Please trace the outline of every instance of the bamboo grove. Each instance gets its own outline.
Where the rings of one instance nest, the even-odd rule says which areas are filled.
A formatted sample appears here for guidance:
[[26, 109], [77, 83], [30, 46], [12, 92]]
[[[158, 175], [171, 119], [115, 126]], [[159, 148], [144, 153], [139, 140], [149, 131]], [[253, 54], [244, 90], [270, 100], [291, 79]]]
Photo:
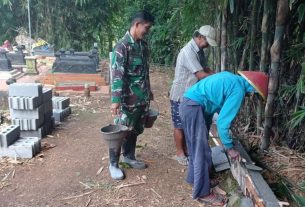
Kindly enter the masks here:
[[[80, 50], [86, 50], [90, 48], [93, 42], [98, 42], [102, 56], [107, 57], [114, 43], [125, 33], [129, 26], [129, 18], [134, 11], [141, 9], [149, 10], [157, 19], [148, 39], [150, 43], [152, 63], [169, 66], [171, 69], [180, 48], [191, 38], [194, 31], [204, 24], [209, 24], [217, 28], [217, 39], [219, 47], [207, 51], [209, 58], [209, 65], [217, 71], [228, 70], [234, 72], [238, 70], [258, 70], [266, 72], [270, 75], [269, 92], [267, 102], [263, 104], [260, 100], [250, 101], [245, 100], [245, 105], [239, 118], [247, 129], [261, 137], [261, 148], [266, 149], [270, 143], [287, 145], [291, 148], [303, 151], [305, 150], [305, 107], [304, 100], [305, 88], [304, 84], [305, 80], [305, 2], [301, 0], [217, 0], [213, 1], [201, 0], [93, 0], [30, 0], [32, 33], [34, 38], [42, 38], [54, 45], [57, 50], [62, 47]], [[27, 0], [0, 0], [0, 41], [7, 39], [11, 40], [17, 35], [20, 28], [27, 28]]]

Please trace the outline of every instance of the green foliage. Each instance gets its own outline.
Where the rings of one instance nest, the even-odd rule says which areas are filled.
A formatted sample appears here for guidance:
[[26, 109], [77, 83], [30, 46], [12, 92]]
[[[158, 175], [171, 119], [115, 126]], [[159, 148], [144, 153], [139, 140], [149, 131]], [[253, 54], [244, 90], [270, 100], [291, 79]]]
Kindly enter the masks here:
[[292, 114], [292, 119], [287, 123], [292, 127], [290, 128], [294, 128], [303, 123], [304, 123], [305, 119], [305, 107], [300, 106], [302, 107], [299, 108], [301, 109]]
[[296, 205], [300, 207], [304, 207], [305, 205], [305, 199], [303, 196], [297, 195], [293, 189], [293, 186], [292, 186], [288, 184], [284, 181], [281, 179], [280, 178], [276, 184], [273, 189], [276, 195], [281, 198], [283, 199], [288, 198], [288, 199], [293, 201]]
[[297, 10], [298, 14], [298, 21], [301, 25], [302, 21], [304, 21], [305, 11], [305, 4], [304, 3], [300, 5]]

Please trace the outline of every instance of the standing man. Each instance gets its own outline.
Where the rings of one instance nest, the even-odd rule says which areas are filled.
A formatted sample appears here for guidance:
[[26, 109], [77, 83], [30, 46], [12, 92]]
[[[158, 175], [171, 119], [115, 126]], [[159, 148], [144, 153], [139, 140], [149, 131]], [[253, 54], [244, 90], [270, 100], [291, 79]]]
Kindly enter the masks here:
[[179, 113], [179, 105], [184, 92], [188, 88], [194, 84], [199, 80], [204, 78], [214, 73], [207, 67], [207, 63], [203, 49], [212, 46], [217, 46], [215, 29], [208, 25], [200, 27], [200, 29], [194, 32], [193, 37], [181, 50], [178, 55], [176, 63], [175, 71], [175, 75], [172, 86], [170, 92], [170, 97], [172, 120], [174, 128], [174, 138], [176, 146], [176, 154], [175, 158], [179, 164], [188, 165], [187, 152], [185, 142], [184, 133], [182, 128], [181, 119]]
[[217, 194], [210, 193], [210, 171], [212, 164], [211, 150], [208, 141], [208, 131], [211, 120], [214, 113], [219, 113], [216, 124], [220, 138], [226, 150], [229, 157], [233, 160], [240, 160], [239, 152], [234, 149], [232, 138], [229, 132], [232, 122], [236, 116], [243, 102], [244, 96], [248, 93], [257, 92], [266, 100], [268, 85], [268, 77], [264, 72], [244, 71], [239, 71], [240, 76], [225, 71], [210, 76], [200, 81], [191, 87], [185, 92], [183, 100], [180, 106], [181, 117], [186, 138], [189, 155], [189, 163], [186, 181], [193, 186], [193, 198], [207, 205], [216, 206], [223, 206], [227, 201], [227, 199]]
[[[136, 169], [146, 169], [146, 164], [145, 163], [136, 159], [135, 153], [137, 138], [144, 130], [144, 126], [149, 107], [150, 102], [153, 98], [150, 86], [148, 57], [149, 59], [148, 46], [144, 38], [149, 31], [154, 21], [154, 17], [149, 13], [145, 11], [140, 11], [134, 15], [131, 21], [131, 26], [124, 36], [116, 45], [113, 52], [113, 56], [111, 62], [112, 73], [111, 94], [111, 113], [115, 118], [115, 122], [128, 126], [130, 130], [122, 146], [123, 152], [123, 162]], [[110, 151], [110, 163], [109, 168], [110, 174], [113, 179], [119, 180], [124, 178], [124, 173], [119, 167], [120, 149], [116, 151]]]

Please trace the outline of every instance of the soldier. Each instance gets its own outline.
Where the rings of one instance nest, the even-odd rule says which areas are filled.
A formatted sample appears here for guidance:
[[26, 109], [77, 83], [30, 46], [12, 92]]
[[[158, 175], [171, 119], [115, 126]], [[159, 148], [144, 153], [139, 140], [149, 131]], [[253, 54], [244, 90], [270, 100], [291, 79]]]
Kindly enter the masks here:
[[[144, 38], [149, 31], [154, 21], [154, 17], [146, 11], [140, 11], [133, 16], [130, 29], [120, 41], [115, 46], [111, 62], [112, 73], [111, 94], [111, 112], [115, 119], [115, 123], [120, 123], [129, 127], [130, 130], [122, 146], [123, 152], [123, 162], [136, 169], [146, 169], [146, 164], [145, 163], [136, 159], [135, 152], [137, 138], [144, 130], [144, 126], [149, 107], [150, 101], [154, 98], [150, 86], [148, 57], [149, 59], [148, 46]], [[109, 170], [110, 174], [113, 179], [119, 180], [124, 178], [124, 174], [118, 165], [120, 153], [120, 149], [113, 151], [110, 150], [110, 161]]]

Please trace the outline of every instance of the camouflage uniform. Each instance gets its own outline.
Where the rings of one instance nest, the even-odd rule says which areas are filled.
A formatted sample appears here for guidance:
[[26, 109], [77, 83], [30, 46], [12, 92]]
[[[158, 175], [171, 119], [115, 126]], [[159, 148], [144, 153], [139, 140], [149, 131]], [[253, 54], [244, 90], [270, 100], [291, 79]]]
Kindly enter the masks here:
[[137, 136], [144, 132], [144, 127], [145, 119], [147, 115], [150, 101], [150, 97], [151, 89], [150, 91], [149, 71], [148, 56], [149, 58], [147, 42], [140, 40], [135, 42], [128, 31], [123, 38], [118, 42], [114, 49], [111, 62], [112, 74], [112, 83], [111, 88], [112, 94], [111, 103], [121, 103], [120, 115], [115, 120], [116, 123], [120, 122], [131, 129], [126, 141], [123, 145], [123, 154], [133, 159]]

